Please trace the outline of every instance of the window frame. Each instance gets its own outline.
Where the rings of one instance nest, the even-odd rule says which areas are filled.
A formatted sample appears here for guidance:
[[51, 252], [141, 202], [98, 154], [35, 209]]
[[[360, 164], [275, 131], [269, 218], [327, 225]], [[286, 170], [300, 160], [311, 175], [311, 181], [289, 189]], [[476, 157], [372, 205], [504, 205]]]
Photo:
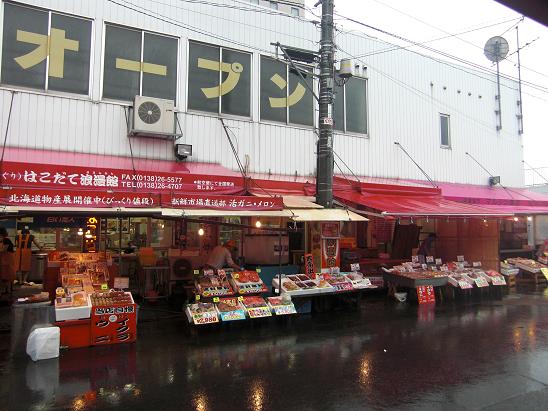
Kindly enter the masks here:
[[354, 131], [348, 131], [347, 124], [347, 108], [346, 87], [349, 82], [345, 82], [342, 87], [343, 95], [343, 129], [341, 130], [334, 127], [333, 131], [336, 134], [341, 134], [364, 138], [369, 138], [370, 134], [369, 111], [369, 78], [361, 76], [354, 76], [351, 78], [364, 82], [365, 86], [365, 102], [366, 108], [365, 112], [366, 120], [366, 129], [365, 133], [358, 132]]
[[[41, 7], [35, 5], [3, 0], [0, 5], [0, 15], [2, 18], [2, 28], [0, 31], [0, 87], [5, 89], [22, 90], [32, 92], [36, 94], [55, 95], [66, 96], [79, 99], [88, 100], [92, 98], [93, 88], [93, 69], [95, 61], [95, 20], [94, 18], [68, 13], [51, 8]], [[51, 27], [52, 13], [67, 17], [86, 21], [90, 23], [90, 46], [88, 70], [88, 90], [86, 94], [60, 90], [49, 89], [49, 65], [50, 55], [46, 57], [45, 79], [44, 88], [37, 88], [6, 83], [2, 81], [2, 63], [1, 65], [3, 50], [3, 20], [5, 16], [4, 9], [6, 4], [14, 6], [48, 13], [48, 37], [51, 33]]]
[[[439, 112], [439, 121], [440, 143], [440, 147], [444, 149], [451, 149], [451, 117], [449, 114]], [[447, 144], [443, 144], [442, 125], [442, 118], [446, 118], [447, 120]]]
[[[218, 44], [211, 43], [190, 39], [187, 40], [186, 60], [186, 73], [185, 90], [186, 112], [190, 113], [213, 116], [225, 118], [235, 118], [235, 119], [251, 121], [253, 118], [254, 104], [253, 100], [254, 84], [253, 70], [254, 72], [254, 53], [250, 51], [230, 47], [226, 47]], [[221, 63], [224, 49], [248, 55], [250, 56], [250, 71], [249, 112], [249, 116], [244, 116], [235, 114], [225, 113], [222, 112], [222, 96], [218, 96], [218, 108], [217, 112], [208, 111], [191, 108], [189, 106], [189, 98], [190, 90], [189, 86], [190, 76], [190, 72], [189, 68], [190, 62], [190, 48], [192, 43], [209, 47], [216, 47], [219, 51], [218, 56]], [[222, 71], [219, 69], [219, 86], [222, 82]]]
[[270, 9], [278, 11], [279, 9], [279, 5], [277, 1], [269, 1], [269, 7]]
[[[179, 94], [180, 60], [179, 56], [180, 48], [180, 37], [172, 35], [153, 31], [135, 27], [132, 27], [107, 21], [103, 21], [102, 34], [102, 48], [101, 52], [102, 60], [100, 68], [100, 97], [101, 101], [119, 103], [128, 106], [133, 106], [133, 100], [124, 100], [106, 97], [104, 97], [104, 85], [105, 63], [106, 39], [106, 30], [107, 26], [115, 27], [126, 30], [141, 32], [141, 51], [140, 58], [142, 63], [144, 52], [144, 39], [145, 33], [168, 38], [177, 41], [176, 71], [175, 80], [175, 98], [174, 103], [176, 107], [180, 98]], [[139, 95], [142, 96], [143, 71], [140, 72], [139, 87]]]
[[[316, 127], [316, 117], [315, 115], [317, 106], [317, 102], [313, 96], [311, 96], [312, 100], [312, 124], [310, 125], [289, 122], [289, 113], [290, 107], [286, 107], [285, 122], [279, 122], [274, 120], [264, 119], [262, 117], [262, 109], [261, 98], [262, 86], [261, 82], [262, 62], [263, 57], [275, 61], [280, 62], [286, 65], [286, 75], [285, 79], [288, 85], [286, 88], [286, 99], [288, 98], [290, 93], [289, 88], [289, 72], [291, 65], [280, 59], [266, 54], [259, 54], [259, 67], [258, 82], [259, 80], [258, 97], [259, 110], [258, 117], [258, 122], [261, 123], [273, 125], [281, 125], [295, 127], [295, 128], [310, 129]], [[309, 72], [312, 77], [312, 88], [315, 89], [317, 85], [317, 77], [314, 71], [314, 67], [303, 64], [295, 64], [299, 68], [304, 68], [309, 69]]]
[[[298, 7], [293, 7], [293, 5], [290, 9], [290, 15], [294, 17], [300, 17], [300, 11]], [[295, 11], [297, 12], [296, 14], [294, 13]]]

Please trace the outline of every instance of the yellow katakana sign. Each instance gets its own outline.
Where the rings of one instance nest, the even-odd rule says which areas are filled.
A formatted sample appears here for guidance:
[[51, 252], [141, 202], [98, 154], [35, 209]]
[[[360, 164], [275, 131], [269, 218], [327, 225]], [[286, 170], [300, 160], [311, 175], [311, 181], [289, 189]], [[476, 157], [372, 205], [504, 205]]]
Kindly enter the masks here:
[[51, 28], [50, 35], [39, 34], [22, 30], [17, 30], [17, 41], [38, 45], [35, 49], [28, 53], [22, 56], [16, 57], [15, 60], [24, 70], [35, 66], [43, 61], [49, 56], [49, 66], [48, 73], [50, 77], [64, 78], [64, 64], [65, 50], [78, 52], [79, 48], [79, 41], [68, 39], [65, 36], [65, 30]]
[[121, 58], [116, 58], [116, 68], [119, 69], [137, 72], [140, 72], [162, 76], [167, 76], [167, 67], [164, 65], [155, 64], [151, 63], [132, 60], [125, 59]]
[[[286, 98], [279, 98], [269, 97], [270, 107], [275, 108], [290, 107], [296, 104], [305, 96], [306, 90], [304, 86], [299, 82], [294, 91]], [[282, 90], [283, 90], [287, 87], [287, 83], [285, 79], [278, 74], [274, 74], [271, 78], [271, 81]]]
[[241, 74], [244, 69], [242, 64], [238, 62], [230, 63], [222, 63], [208, 59], [198, 58], [198, 67], [200, 68], [219, 72], [220, 71], [228, 73], [227, 79], [218, 86], [213, 87], [201, 88], [202, 91], [206, 98], [217, 98], [231, 92], [237, 85], [240, 79]]

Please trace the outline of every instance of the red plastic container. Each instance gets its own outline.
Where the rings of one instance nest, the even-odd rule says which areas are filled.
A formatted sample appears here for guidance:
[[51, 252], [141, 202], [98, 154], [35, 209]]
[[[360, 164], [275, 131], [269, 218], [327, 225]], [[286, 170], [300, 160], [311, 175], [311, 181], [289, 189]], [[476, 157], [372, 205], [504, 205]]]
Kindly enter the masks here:
[[90, 319], [81, 319], [77, 320], [58, 321], [54, 324], [60, 328], [60, 343], [61, 347], [66, 347], [71, 349], [76, 348], [89, 347], [91, 344], [91, 330]]

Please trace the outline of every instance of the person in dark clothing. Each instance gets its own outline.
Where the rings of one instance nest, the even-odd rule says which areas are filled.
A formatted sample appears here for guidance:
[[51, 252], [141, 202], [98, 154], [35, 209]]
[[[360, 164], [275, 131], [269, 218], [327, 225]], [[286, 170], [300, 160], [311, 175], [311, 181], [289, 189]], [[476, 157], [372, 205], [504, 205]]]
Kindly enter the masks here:
[[9, 238], [6, 228], [0, 226], [0, 282], [3, 288], [9, 292], [11, 291], [13, 283], [15, 279], [14, 254], [14, 246], [12, 242]]
[[426, 237], [421, 244], [417, 253], [421, 262], [425, 263], [427, 255], [428, 256], [433, 256], [434, 247], [434, 243], [437, 237], [435, 233], [431, 233]]

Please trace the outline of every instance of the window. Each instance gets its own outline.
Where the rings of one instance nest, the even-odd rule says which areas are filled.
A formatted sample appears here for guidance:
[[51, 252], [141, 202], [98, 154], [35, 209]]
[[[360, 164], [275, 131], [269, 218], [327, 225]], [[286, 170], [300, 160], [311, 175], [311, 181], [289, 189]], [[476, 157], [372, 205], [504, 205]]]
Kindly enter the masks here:
[[119, 27], [112, 25], [106, 25], [105, 38], [105, 47], [103, 85], [103, 97], [117, 100], [130, 101], [134, 99], [135, 95], [142, 95], [172, 100], [176, 100], [177, 76], [177, 57], [178, 43], [177, 39], [147, 32]]
[[356, 77], [352, 77], [343, 85], [336, 85], [334, 90], [335, 94], [334, 111], [334, 128], [339, 131], [353, 133], [364, 134], [368, 134], [367, 101], [367, 79]]
[[291, 7], [291, 15], [297, 17], [300, 15], [299, 9], [295, 7]]
[[194, 110], [250, 117], [251, 73], [251, 54], [221, 47], [191, 42], [189, 48], [188, 100], [188, 108]]
[[273, 9], [278, 10], [278, 3], [273, 1], [270, 1], [270, 8]]
[[4, 3], [4, 18], [2, 56], [2, 83], [17, 86], [27, 87], [44, 90], [51, 90], [89, 95], [90, 56], [91, 52], [91, 34], [92, 24], [90, 20], [68, 16], [43, 10], [8, 3]]
[[441, 146], [444, 147], [450, 147], [451, 145], [450, 134], [450, 116], [446, 114], [441, 114], [440, 112], [440, 126]]
[[261, 119], [262, 120], [313, 126], [314, 122], [313, 115], [313, 96], [310, 90], [313, 86], [313, 78], [308, 68], [304, 67], [299, 67], [301, 76], [297, 71], [281, 61], [264, 56], [261, 56], [261, 73], [260, 77], [261, 83], [260, 95]]
[[259, 5], [257, 4], [259, 4], [259, 0], [250, 0], [251, 3]]

